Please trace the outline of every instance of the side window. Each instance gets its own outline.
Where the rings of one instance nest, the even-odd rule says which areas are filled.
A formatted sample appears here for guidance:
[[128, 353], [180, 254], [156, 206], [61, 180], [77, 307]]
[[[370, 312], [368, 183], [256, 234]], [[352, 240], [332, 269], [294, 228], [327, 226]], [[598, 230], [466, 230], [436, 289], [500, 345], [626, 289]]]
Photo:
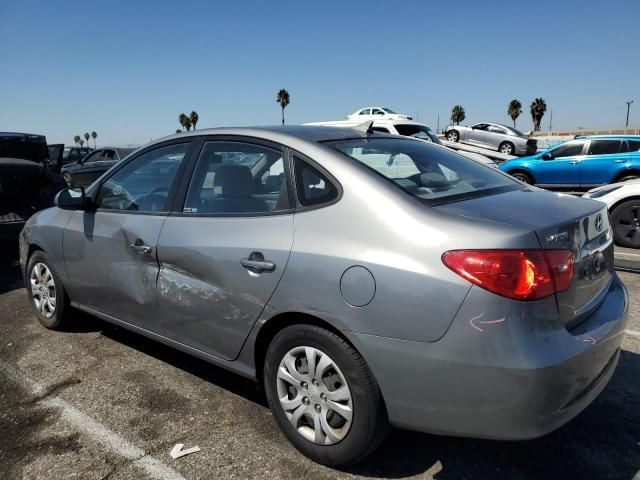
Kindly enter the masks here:
[[84, 163], [89, 163], [94, 162], [100, 160], [100, 156], [101, 158], [103, 154], [103, 151], [99, 151], [91, 154], [85, 158]]
[[627, 140], [627, 143], [626, 141], [628, 147], [627, 151], [630, 152], [636, 152], [640, 151], [640, 140]]
[[591, 140], [588, 151], [588, 155], [598, 155], [615, 154], [620, 152], [621, 142], [620, 140]]
[[372, 109], [372, 114], [375, 115], [384, 115], [385, 113], [385, 112], [379, 109]]
[[359, 115], [370, 115], [371, 109], [364, 109], [360, 111]]
[[263, 213], [286, 210], [290, 208], [282, 151], [258, 145], [241, 142], [210, 141], [204, 144], [192, 177], [183, 209], [184, 213], [221, 214], [240, 214]]
[[507, 133], [507, 131], [506, 130], [496, 126], [489, 126], [488, 129], [489, 132], [501, 134], [506, 135]]
[[98, 208], [117, 210], [141, 212], [162, 212], [168, 210], [167, 201], [169, 192], [179, 167], [189, 147], [189, 142], [157, 148], [139, 156], [119, 170], [104, 182], [100, 188], [97, 200]]
[[472, 127], [475, 131], [476, 130], [486, 131], [488, 127], [488, 124], [480, 123], [481, 124], [477, 124]]
[[584, 145], [584, 141], [573, 141], [559, 146], [550, 152], [553, 154], [554, 158], [559, 158], [580, 155], [582, 152]]
[[313, 206], [329, 202], [338, 197], [338, 189], [324, 175], [307, 163], [297, 157], [294, 158], [296, 182], [298, 200], [302, 206]]

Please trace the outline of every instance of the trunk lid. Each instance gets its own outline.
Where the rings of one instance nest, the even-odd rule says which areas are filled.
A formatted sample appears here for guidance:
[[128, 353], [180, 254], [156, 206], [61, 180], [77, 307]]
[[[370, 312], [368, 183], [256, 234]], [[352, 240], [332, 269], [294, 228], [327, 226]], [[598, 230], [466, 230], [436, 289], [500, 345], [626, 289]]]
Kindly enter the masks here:
[[569, 289], [556, 295], [560, 316], [567, 329], [575, 328], [602, 300], [611, 279], [614, 261], [613, 242], [608, 220], [606, 205], [595, 201], [534, 189], [524, 189], [516, 191], [437, 206], [435, 209], [442, 212], [515, 226], [531, 230], [535, 232], [543, 249], [570, 249], [574, 257], [574, 275]]

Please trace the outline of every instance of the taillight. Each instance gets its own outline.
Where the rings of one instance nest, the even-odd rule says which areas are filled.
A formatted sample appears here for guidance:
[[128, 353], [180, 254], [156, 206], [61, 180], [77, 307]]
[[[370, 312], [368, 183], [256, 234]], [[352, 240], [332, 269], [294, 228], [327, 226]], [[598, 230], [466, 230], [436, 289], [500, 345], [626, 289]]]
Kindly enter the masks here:
[[541, 299], [569, 288], [573, 275], [573, 254], [568, 250], [455, 250], [446, 252], [442, 256], [443, 263], [449, 268], [464, 278], [477, 285], [496, 294], [509, 298], [519, 300], [534, 300]]

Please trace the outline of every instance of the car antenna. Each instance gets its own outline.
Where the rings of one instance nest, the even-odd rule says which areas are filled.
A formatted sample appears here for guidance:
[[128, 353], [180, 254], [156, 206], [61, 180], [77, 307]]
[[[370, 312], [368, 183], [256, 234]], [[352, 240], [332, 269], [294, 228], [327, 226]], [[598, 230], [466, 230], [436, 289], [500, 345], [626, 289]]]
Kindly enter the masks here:
[[371, 120], [352, 127], [352, 129], [361, 132], [366, 133], [367, 135], [372, 133], [374, 132], [373, 127], [374, 120]]

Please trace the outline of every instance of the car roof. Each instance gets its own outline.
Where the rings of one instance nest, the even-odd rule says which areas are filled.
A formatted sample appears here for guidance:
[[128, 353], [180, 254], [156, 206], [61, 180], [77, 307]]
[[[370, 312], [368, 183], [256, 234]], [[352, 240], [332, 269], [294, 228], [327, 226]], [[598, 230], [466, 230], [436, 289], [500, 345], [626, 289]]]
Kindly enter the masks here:
[[640, 140], [640, 135], [590, 135], [588, 136], [579, 136], [575, 139], [602, 139], [621, 140], [632, 139], [636, 140]]
[[[315, 143], [320, 143], [330, 141], [352, 139], [367, 138], [367, 133], [347, 127], [321, 126], [319, 125], [287, 125], [283, 126], [241, 127], [223, 127], [219, 128], [203, 129], [171, 135], [157, 140], [155, 143], [176, 138], [183, 138], [191, 136], [214, 135], [230, 135], [237, 136], [258, 137], [282, 143], [286, 143], [287, 139], [292, 140], [297, 140], [301, 139]], [[398, 136], [376, 132], [376, 136], [387, 135], [394, 138]]]

